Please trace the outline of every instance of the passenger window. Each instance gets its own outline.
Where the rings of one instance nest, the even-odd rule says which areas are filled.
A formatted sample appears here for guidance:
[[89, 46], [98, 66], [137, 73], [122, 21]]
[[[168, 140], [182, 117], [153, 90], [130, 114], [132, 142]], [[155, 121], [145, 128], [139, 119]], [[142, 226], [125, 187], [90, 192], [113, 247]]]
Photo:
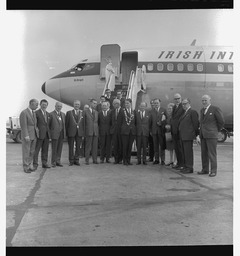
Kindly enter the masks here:
[[149, 63], [147, 67], [147, 68], [149, 71], [153, 71], [153, 64], [151, 63]]
[[86, 64], [85, 63], [81, 63], [79, 64], [78, 64], [72, 67], [74, 68], [71, 69], [75, 69], [77, 71], [82, 71], [84, 67]]
[[193, 63], [192, 65], [191, 63], [187, 65], [188, 72], [189, 70], [190, 72], [194, 70], [194, 68]]
[[167, 66], [168, 71], [173, 71], [174, 67], [175, 66], [171, 63], [170, 62]]
[[224, 72], [224, 65], [223, 64], [219, 64], [218, 67], [218, 72]]
[[90, 64], [85, 64], [84, 70], [88, 70], [93, 68], [94, 66], [94, 64], [92, 63]]
[[163, 71], [164, 67], [165, 66], [161, 63], [158, 63], [157, 66], [157, 70], [159, 71]]
[[203, 72], [203, 65], [201, 64], [197, 64], [197, 71], [199, 72]]
[[182, 63], [178, 63], [177, 66], [177, 70], [179, 71], [183, 71], [184, 69], [184, 65]]
[[233, 66], [234, 65], [230, 64], [228, 66], [228, 72], [233, 73]]

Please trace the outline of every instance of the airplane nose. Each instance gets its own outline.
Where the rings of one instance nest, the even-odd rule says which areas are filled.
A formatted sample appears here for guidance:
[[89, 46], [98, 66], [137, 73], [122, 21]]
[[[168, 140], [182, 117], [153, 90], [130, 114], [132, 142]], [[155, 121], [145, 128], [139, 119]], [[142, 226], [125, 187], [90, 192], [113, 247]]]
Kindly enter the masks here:
[[46, 88], [45, 90], [46, 83], [43, 83], [42, 88], [41, 88], [43, 93], [46, 94]]

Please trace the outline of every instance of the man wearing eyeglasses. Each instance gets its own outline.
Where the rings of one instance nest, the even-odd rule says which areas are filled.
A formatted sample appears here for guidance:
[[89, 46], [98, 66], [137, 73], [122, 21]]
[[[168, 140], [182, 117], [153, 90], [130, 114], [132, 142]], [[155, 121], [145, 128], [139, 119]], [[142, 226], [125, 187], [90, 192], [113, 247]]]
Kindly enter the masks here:
[[172, 126], [171, 130], [173, 139], [173, 144], [175, 151], [177, 159], [177, 165], [173, 166], [173, 168], [181, 170], [182, 168], [183, 170], [183, 158], [182, 153], [180, 140], [179, 135], [179, 131], [178, 129], [180, 117], [183, 115], [184, 111], [181, 101], [182, 101], [181, 96], [178, 92], [174, 96], [174, 105], [172, 113], [171, 126]]
[[196, 138], [199, 133], [199, 120], [197, 111], [193, 110], [191, 107], [190, 102], [191, 104], [190, 99], [186, 98], [182, 101], [183, 110], [184, 108], [184, 113], [181, 117], [179, 121], [179, 134], [182, 152], [183, 160], [183, 167], [185, 168], [180, 171], [185, 174], [189, 173], [193, 173], [193, 165], [194, 161], [193, 150], [193, 142]]

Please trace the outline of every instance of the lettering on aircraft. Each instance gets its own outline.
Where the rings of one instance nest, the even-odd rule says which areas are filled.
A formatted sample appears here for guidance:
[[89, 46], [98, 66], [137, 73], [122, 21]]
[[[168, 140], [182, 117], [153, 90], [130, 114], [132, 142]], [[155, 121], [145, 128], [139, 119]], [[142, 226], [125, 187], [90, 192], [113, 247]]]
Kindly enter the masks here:
[[78, 79], [80, 78], [76, 78], [75, 80], [74, 78], [74, 82], [81, 82], [85, 80], [82, 78]]
[[[161, 51], [160, 56], [159, 54], [158, 59], [170, 59], [174, 58], [178, 59], [180, 58], [187, 59], [191, 58], [192, 59], [200, 59], [202, 56], [204, 51]], [[233, 52], [223, 51], [212, 51], [209, 56], [205, 56], [206, 58], [220, 60], [231, 60], [233, 56]]]

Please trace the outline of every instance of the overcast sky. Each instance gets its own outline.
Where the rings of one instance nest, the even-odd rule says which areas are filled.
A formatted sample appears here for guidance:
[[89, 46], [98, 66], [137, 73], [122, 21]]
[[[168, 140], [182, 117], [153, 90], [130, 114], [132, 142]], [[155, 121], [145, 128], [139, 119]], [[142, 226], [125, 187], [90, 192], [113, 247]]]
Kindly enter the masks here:
[[[132, 49], [140, 47], [189, 45], [196, 38], [198, 45], [233, 45], [233, 34], [232, 30], [233, 14], [233, 10], [229, 9], [204, 9], [202, 10], [156, 10], [134, 11], [39, 11], [5, 11], [4, 23], [8, 24], [5, 31], [6, 49], [5, 67], [7, 67], [5, 74], [7, 78], [4, 85], [6, 89], [5, 92], [7, 98], [10, 94], [14, 104], [9, 104], [5, 112], [5, 117], [14, 116], [18, 116], [22, 109], [27, 107], [29, 99], [36, 97], [39, 101], [45, 97], [49, 102], [48, 110], [52, 111], [54, 108], [55, 101], [41, 92], [41, 85], [50, 78], [66, 70], [82, 59], [99, 54], [101, 45], [106, 44], [117, 43], [124, 49]], [[64, 104], [63, 111], [66, 111], [70, 108]]]

